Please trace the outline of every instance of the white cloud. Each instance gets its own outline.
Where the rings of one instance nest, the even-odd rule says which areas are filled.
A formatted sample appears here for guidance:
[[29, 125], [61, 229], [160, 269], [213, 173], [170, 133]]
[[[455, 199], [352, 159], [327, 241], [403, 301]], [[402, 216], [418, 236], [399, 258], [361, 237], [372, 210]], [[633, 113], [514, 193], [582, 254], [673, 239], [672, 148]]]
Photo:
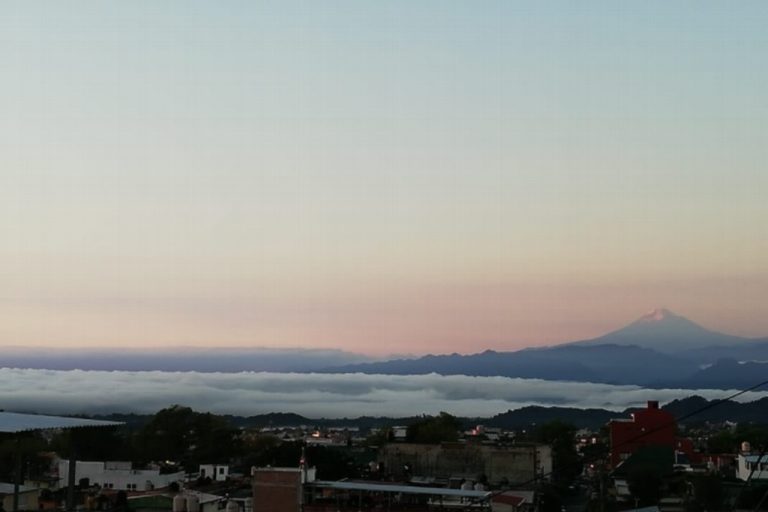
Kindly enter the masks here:
[[[487, 416], [528, 405], [553, 405], [583, 407], [598, 407], [616, 410], [641, 405], [650, 398], [664, 402], [697, 394], [709, 399], [722, 398], [733, 393], [728, 391], [663, 389], [652, 390], [639, 387], [495, 377], [445, 376], [435, 374], [407, 376], [350, 374], [236, 373], [89, 371], [62, 371], [2, 368], [0, 372], [1, 407], [7, 410], [51, 413], [55, 414], [125, 412], [152, 413], [171, 404], [183, 404], [200, 411], [248, 415], [270, 412], [293, 412], [311, 417], [403, 416], [444, 411], [463, 416]], [[746, 393], [738, 399], [751, 401], [768, 395], [767, 391]]]

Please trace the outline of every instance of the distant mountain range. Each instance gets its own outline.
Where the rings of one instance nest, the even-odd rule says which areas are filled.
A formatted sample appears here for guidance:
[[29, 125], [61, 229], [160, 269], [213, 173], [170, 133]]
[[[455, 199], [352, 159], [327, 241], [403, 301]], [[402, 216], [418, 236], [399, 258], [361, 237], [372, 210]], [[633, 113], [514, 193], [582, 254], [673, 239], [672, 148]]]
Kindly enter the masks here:
[[0, 367], [64, 370], [86, 370], [236, 372], [246, 371], [393, 374], [401, 375], [434, 373], [446, 375], [493, 376], [538, 379], [694, 389], [723, 389], [744, 388], [768, 378], [768, 338], [750, 339], [712, 331], [665, 309], [656, 309], [625, 327], [593, 339], [576, 341], [549, 347], [530, 348], [516, 351], [486, 351], [468, 355], [450, 354], [377, 361], [362, 355], [336, 350], [271, 349], [267, 348], [185, 348], [154, 350], [121, 350], [4, 348], [0, 357]]
[[121, 371], [162, 371], [233, 372], [254, 371], [277, 372], [308, 372], [333, 365], [371, 361], [369, 357], [339, 350], [307, 349], [184, 347], [157, 349], [66, 349], [7, 347], [0, 352], [0, 367], [58, 370]]
[[[657, 386], [671, 387], [675, 386], [687, 389], [745, 389], [764, 381], [768, 380], [768, 363], [752, 362], [739, 362], [734, 359], [725, 358], [719, 360], [712, 365], [698, 371], [689, 376], [682, 379], [673, 379], [667, 382], [658, 382]], [[768, 385], [762, 389], [768, 392]]]
[[[479, 424], [513, 430], [523, 429], [553, 421], [560, 421], [572, 424], [578, 428], [598, 429], [612, 419], [627, 418], [637, 408], [631, 408], [620, 412], [603, 409], [582, 409], [567, 407], [551, 407], [530, 406], [498, 414], [489, 418], [460, 418], [466, 428]], [[680, 423], [684, 425], [700, 424], [705, 422], [720, 423], [727, 421], [742, 423], [768, 424], [768, 398], [746, 403], [727, 401], [716, 404], [699, 396], [693, 396], [679, 400], [675, 400], [661, 407], [679, 418], [685, 418]], [[310, 427], [358, 427], [363, 430], [399, 425], [407, 425], [419, 419], [418, 417], [364, 417], [337, 419], [311, 418], [291, 413], [269, 413], [253, 416], [223, 416], [231, 425], [240, 428], [289, 427], [305, 426]], [[153, 415], [121, 414], [95, 416], [93, 418], [124, 422], [129, 428], [137, 428], [147, 423]], [[685, 417], [699, 411], [703, 411], [686, 418]]]
[[435, 356], [431, 355], [415, 359], [404, 359], [333, 367], [325, 370], [330, 373], [345, 373], [394, 374], [400, 375], [437, 373], [445, 375], [498, 376], [618, 384], [634, 384], [648, 386], [660, 381], [673, 379], [682, 373], [686, 374], [695, 372], [698, 368], [696, 364], [685, 359], [644, 348], [611, 344], [607, 345], [587, 346], [567, 345], [548, 348], [527, 349], [515, 352], [501, 352], [489, 351], [465, 356], [457, 354]]
[[[699, 396], [693, 396], [673, 401], [661, 407], [677, 418], [683, 418], [679, 423], [685, 425], [701, 424], [705, 422], [716, 423], [729, 422], [768, 424], [768, 398], [746, 403], [732, 401], [716, 402], [707, 400]], [[499, 414], [487, 420], [487, 425], [513, 429], [517, 429], [557, 420], [573, 424], [578, 428], [599, 428], [612, 419], [628, 418], [631, 413], [636, 412], [638, 408], [629, 408], [622, 412], [618, 412], [601, 409], [583, 409], [564, 407], [550, 407], [530, 406]]]
[[[649, 387], [679, 387], [689, 389], [711, 388], [720, 389], [740, 388], [750, 386], [768, 378], [768, 363], [760, 361], [768, 361], [768, 338], [750, 339], [714, 332], [665, 309], [657, 309], [625, 327], [594, 339], [577, 341], [551, 347], [533, 348], [510, 352], [487, 351], [469, 355], [430, 355], [418, 358], [335, 366], [324, 370], [328, 372], [395, 374], [462, 374], [474, 376], [498, 376], [539, 379], [638, 385]], [[733, 359], [722, 361], [723, 357], [738, 357], [742, 364]]]

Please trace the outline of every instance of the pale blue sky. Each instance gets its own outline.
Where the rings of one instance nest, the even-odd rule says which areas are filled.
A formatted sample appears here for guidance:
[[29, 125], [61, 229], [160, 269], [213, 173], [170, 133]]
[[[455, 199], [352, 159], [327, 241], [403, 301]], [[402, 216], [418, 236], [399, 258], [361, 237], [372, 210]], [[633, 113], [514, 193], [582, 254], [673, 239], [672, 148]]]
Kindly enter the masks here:
[[8, 2], [0, 4], [0, 177], [0, 342], [5, 344], [118, 345], [185, 344], [331, 346], [381, 352], [459, 350], [561, 341], [599, 334], [660, 304], [710, 326], [747, 335], [768, 335], [768, 239], [765, 235], [768, 146], [768, 4], [761, 2], [149, 2]]

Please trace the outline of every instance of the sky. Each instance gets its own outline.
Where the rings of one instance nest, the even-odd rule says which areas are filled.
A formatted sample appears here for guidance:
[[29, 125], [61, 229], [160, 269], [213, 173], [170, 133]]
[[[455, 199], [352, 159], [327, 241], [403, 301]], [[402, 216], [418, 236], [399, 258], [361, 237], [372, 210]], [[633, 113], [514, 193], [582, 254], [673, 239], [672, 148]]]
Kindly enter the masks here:
[[3, 2], [0, 12], [0, 345], [74, 347], [242, 346], [336, 348], [375, 355], [468, 352], [548, 344], [593, 337], [626, 324], [654, 307], [664, 306], [710, 328], [746, 336], [768, 336], [768, 200], [768, 67], [768, 5], [764, 2], [511, 2], [503, 1], [137, 2]]

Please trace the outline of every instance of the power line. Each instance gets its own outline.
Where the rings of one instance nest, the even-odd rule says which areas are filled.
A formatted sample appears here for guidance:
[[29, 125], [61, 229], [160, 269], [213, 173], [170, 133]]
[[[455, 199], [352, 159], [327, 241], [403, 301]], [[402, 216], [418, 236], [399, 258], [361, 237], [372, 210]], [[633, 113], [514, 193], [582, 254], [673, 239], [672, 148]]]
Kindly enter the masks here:
[[[768, 379], [744, 389], [738, 391], [726, 397], [712, 401], [701, 407], [661, 425], [641, 433], [616, 445], [611, 447], [611, 451], [635, 442], [657, 432], [676, 425], [681, 422], [738, 397], [744, 394], [764, 386], [768, 385]], [[554, 473], [554, 469], [551, 471], [537, 475], [532, 478], [516, 485], [517, 486], [524, 487], [535, 483], [540, 480], [548, 478]], [[492, 494], [495, 495], [500, 494], [506, 491], [497, 491]], [[574, 465], [569, 465], [564, 468], [577, 467]], [[584, 462], [580, 460], [580, 464]]]

